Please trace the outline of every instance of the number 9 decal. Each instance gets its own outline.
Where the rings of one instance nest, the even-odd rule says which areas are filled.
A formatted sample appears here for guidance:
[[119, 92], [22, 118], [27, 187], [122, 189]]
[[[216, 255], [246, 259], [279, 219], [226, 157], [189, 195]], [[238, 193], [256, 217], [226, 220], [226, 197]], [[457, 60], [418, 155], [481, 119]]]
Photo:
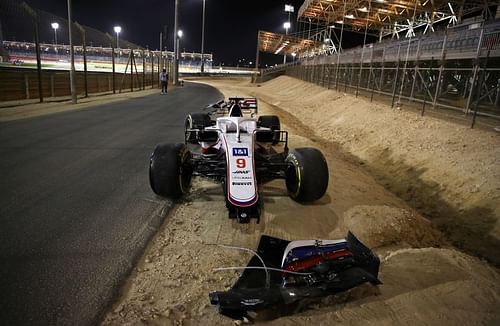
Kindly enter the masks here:
[[240, 158], [236, 160], [236, 167], [240, 169], [242, 169], [246, 167], [246, 160], [242, 158]]

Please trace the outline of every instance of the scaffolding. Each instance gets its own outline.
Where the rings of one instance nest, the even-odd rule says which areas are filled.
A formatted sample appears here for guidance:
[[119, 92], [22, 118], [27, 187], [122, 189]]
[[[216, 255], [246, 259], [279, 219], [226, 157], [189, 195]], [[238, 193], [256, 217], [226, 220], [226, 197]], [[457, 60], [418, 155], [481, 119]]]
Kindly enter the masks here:
[[[462, 112], [466, 116], [472, 116], [472, 127], [478, 115], [500, 119], [500, 20], [493, 18], [498, 1], [400, 1], [306, 0], [298, 13], [299, 30], [293, 35], [297, 37], [303, 36], [318, 42], [320, 46], [304, 48], [296, 54], [299, 58], [291, 64], [261, 71], [261, 78], [265, 79], [284, 73], [322, 86], [369, 97], [383, 97], [390, 100], [391, 106], [401, 108], [404, 104], [421, 105], [422, 115], [429, 108], [444, 108]], [[363, 35], [363, 46], [345, 50], [342, 45], [348, 32], [351, 37], [353, 32]], [[325, 43], [334, 45], [334, 51], [325, 51]], [[368, 38], [373, 43], [367, 43]]]

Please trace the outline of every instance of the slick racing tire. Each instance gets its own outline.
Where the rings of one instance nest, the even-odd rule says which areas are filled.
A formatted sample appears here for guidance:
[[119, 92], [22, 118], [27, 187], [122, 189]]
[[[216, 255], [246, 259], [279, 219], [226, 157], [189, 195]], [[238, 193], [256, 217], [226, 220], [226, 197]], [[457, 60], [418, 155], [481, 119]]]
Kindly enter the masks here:
[[153, 191], [158, 195], [171, 198], [177, 198], [188, 192], [192, 176], [191, 153], [184, 144], [161, 144], [156, 147], [150, 159], [149, 174], [150, 185]]
[[212, 125], [212, 121], [209, 114], [205, 113], [191, 113], [186, 117], [185, 122], [185, 131], [186, 141], [189, 143], [196, 144], [198, 143], [197, 138], [195, 132], [188, 132], [187, 129], [198, 129], [202, 130], [206, 127]]
[[318, 149], [312, 148], [298, 148], [291, 151], [286, 159], [288, 166], [285, 171], [285, 180], [287, 189], [291, 198], [299, 202], [311, 202], [320, 199], [325, 193], [328, 187], [329, 175], [327, 163], [323, 155]]

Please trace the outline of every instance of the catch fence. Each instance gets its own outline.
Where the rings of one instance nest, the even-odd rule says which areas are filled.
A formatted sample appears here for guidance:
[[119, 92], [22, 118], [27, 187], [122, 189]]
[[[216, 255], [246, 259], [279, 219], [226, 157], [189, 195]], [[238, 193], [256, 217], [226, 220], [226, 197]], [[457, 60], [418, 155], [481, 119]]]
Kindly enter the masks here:
[[[500, 119], [500, 20], [494, 20], [470, 29], [451, 29], [418, 38], [399, 40], [391, 40], [343, 51], [339, 54], [304, 58], [292, 66], [283, 67], [285, 74], [331, 89], [355, 94], [390, 102], [392, 107], [410, 106], [419, 108], [423, 114], [428, 110], [444, 109], [458, 112], [465, 117], [471, 117], [473, 126], [479, 116], [496, 120]], [[275, 73], [278, 69], [261, 72], [263, 77]]]
[[[71, 66], [68, 23], [66, 19], [41, 10], [32, 8], [25, 3], [11, 0], [1, 0], [0, 8], [0, 101], [38, 98], [41, 103], [45, 97], [70, 95], [69, 70]], [[92, 93], [131, 91], [148, 87], [157, 87], [159, 83], [159, 72], [164, 68], [171, 72], [172, 68], [172, 52], [154, 51], [142, 48], [132, 43], [87, 26], [82, 26], [76, 22], [72, 25], [75, 60], [77, 92], [78, 96], [87, 96]], [[52, 29], [51, 25], [55, 22], [59, 25], [57, 29]]]

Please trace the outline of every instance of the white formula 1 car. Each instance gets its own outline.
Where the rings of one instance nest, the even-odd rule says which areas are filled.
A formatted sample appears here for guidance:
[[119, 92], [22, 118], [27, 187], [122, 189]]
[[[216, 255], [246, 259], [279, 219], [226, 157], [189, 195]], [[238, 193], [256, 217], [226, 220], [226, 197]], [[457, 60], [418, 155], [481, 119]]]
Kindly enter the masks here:
[[[238, 222], [248, 222], [250, 217], [260, 218], [262, 202], [259, 196], [259, 184], [275, 179], [284, 179], [289, 195], [298, 202], [309, 202], [317, 200], [323, 196], [327, 189], [329, 176], [327, 163], [322, 153], [314, 148], [299, 148], [289, 151], [288, 146], [288, 132], [281, 130], [279, 117], [271, 115], [257, 116], [257, 98], [229, 98], [228, 102], [222, 101], [207, 107], [209, 111], [189, 114], [185, 122], [185, 144], [161, 144], [156, 147], [150, 159], [149, 175], [151, 188], [157, 195], [173, 198], [179, 197], [188, 192], [192, 176], [201, 176], [214, 179], [222, 183], [230, 218], [237, 218]], [[247, 117], [242, 114], [248, 112]]]

